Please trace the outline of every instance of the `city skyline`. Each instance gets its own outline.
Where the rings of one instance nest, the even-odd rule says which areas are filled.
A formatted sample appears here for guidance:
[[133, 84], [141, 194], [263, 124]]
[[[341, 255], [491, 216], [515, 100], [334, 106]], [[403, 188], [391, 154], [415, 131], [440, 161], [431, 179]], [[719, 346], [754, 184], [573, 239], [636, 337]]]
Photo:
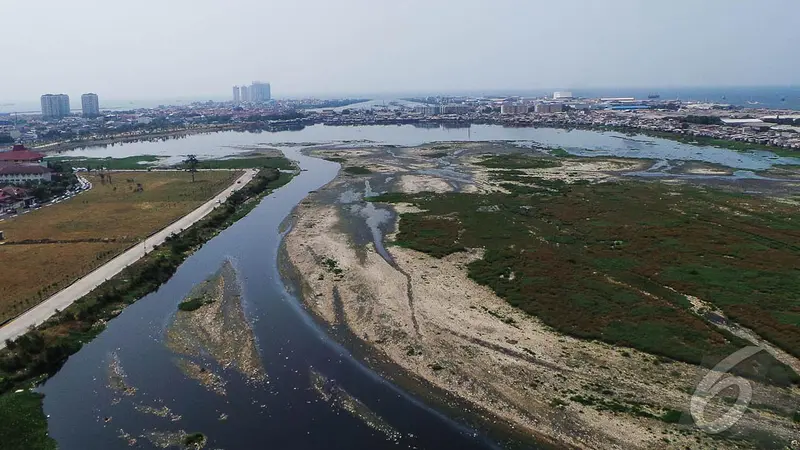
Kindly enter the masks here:
[[[250, 79], [256, 74], [267, 74], [285, 97], [402, 92], [439, 92], [514, 89], [576, 89], [586, 87], [717, 86], [800, 85], [800, 72], [796, 58], [777, 56], [793, 54], [800, 31], [791, 21], [800, 11], [799, 3], [786, 0], [766, 0], [767, 7], [754, 8], [748, 3], [711, 0], [699, 4], [685, 0], [659, 4], [630, 0], [601, 4], [585, 0], [524, 2], [509, 0], [494, 4], [476, 0], [464, 0], [456, 9], [450, 2], [412, 0], [401, 5], [349, 0], [335, 6], [319, 0], [298, 2], [241, 0], [236, 3], [251, 12], [241, 23], [229, 24], [219, 20], [231, 6], [220, 2], [178, 0], [165, 4], [148, 0], [124, 6], [88, 0], [77, 0], [71, 7], [49, 0], [5, 4], [0, 9], [4, 16], [16, 18], [8, 24], [11, 35], [35, 28], [44, 31], [30, 37], [33, 42], [23, 48], [8, 40], [0, 43], [0, 51], [27, 70], [5, 72], [0, 83], [0, 104], [30, 100], [42, 92], [103, 92], [106, 99], [150, 99], [184, 97], [229, 98], [230, 91], [225, 80]], [[74, 50], [88, 55], [103, 55], [104, 64], [87, 73]], [[97, 29], [68, 32], [70, 23], [86, 18], [97, 24]], [[283, 36], [294, 36], [263, 51], [264, 42], [274, 42]], [[26, 47], [47, 48], [47, 55], [29, 52]], [[272, 19], [268, 27], [255, 26], [265, 17]], [[124, 38], [131, 33], [142, 35], [134, 41]], [[58, 63], [58, 75], [47, 68]], [[262, 56], [242, 60], [241, 54]], [[160, 14], [148, 13], [156, 4]]]

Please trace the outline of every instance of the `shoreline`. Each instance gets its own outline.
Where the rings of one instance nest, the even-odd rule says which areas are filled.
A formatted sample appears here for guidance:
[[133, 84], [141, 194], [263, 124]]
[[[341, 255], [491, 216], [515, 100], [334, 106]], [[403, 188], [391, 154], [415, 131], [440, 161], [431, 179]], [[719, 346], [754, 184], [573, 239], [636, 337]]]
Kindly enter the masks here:
[[[310, 307], [306, 299], [310, 293], [308, 285], [296, 266], [291, 261], [286, 249], [286, 239], [284, 235], [278, 251], [278, 270], [288, 292], [295, 297], [303, 311], [308, 314], [315, 324], [323, 330], [327, 337], [343, 347], [357, 361], [395, 387], [412, 398], [467, 429], [484, 433], [495, 445], [500, 444], [502, 448], [511, 450], [533, 448], [548, 450], [576, 448], [570, 446], [560, 445], [544, 436], [532, 436], [516, 429], [512, 423], [482, 407], [434, 385], [424, 378], [398, 364], [377, 348], [358, 336], [350, 327], [331, 324], [317, 311]], [[289, 234], [296, 224], [296, 210], [300, 205], [298, 204], [284, 222], [291, 227]], [[326, 189], [327, 184], [317, 191]]]
[[196, 129], [187, 129], [175, 130], [157, 133], [149, 133], [136, 136], [118, 136], [88, 141], [48, 144], [38, 146], [31, 146], [32, 149], [39, 151], [48, 155], [56, 155], [63, 152], [84, 148], [95, 147], [103, 147], [116, 144], [137, 142], [142, 141], [154, 141], [169, 138], [184, 137], [197, 134], [212, 133], [228, 131], [234, 131], [237, 126], [231, 125], [226, 125], [219, 127], [207, 127]]

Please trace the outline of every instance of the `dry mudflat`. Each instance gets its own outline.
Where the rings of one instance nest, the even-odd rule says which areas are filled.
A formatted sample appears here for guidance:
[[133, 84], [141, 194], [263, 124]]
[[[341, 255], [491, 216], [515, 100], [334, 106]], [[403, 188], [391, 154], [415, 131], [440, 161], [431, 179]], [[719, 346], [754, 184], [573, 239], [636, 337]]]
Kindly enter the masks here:
[[[303, 301], [319, 320], [333, 327], [345, 327], [381, 356], [422, 382], [456, 395], [468, 404], [476, 416], [559, 447], [590, 448], [744, 448], [789, 445], [798, 435], [797, 419], [782, 413], [797, 408], [798, 387], [780, 387], [754, 381], [751, 406], [739, 422], [724, 434], [706, 433], [695, 426], [688, 412], [693, 391], [708, 369], [623, 346], [579, 338], [555, 330], [537, 317], [514, 306], [468, 276], [467, 265], [485, 256], [483, 248], [469, 248], [439, 258], [391, 243], [397, 239], [398, 220], [384, 227], [390, 261], [379, 254], [374, 243], [357, 243], [351, 202], [342, 202], [343, 193], [379, 189], [397, 193], [442, 192], [502, 193], [514, 188], [515, 182], [498, 181], [492, 171], [478, 164], [486, 154], [508, 152], [507, 148], [493, 144], [443, 144], [436, 148], [332, 150], [317, 150], [315, 155], [340, 161], [344, 167], [364, 168], [362, 176], [343, 173], [325, 188], [309, 196], [293, 213], [294, 226], [285, 241], [286, 259], [301, 276]], [[560, 166], [524, 170], [525, 175], [540, 179], [593, 184], [622, 179], [622, 173], [646, 168], [651, 162], [611, 158], [599, 159], [566, 158]], [[729, 405], [717, 397], [706, 406], [705, 416], [709, 421], [728, 411]], [[396, 214], [420, 212], [419, 207], [401, 202], [390, 205]], [[797, 368], [797, 358], [770, 346], [786, 365]], [[443, 148], [450, 157], [445, 162], [438, 158]], [[468, 182], [451, 170], [470, 176]]]

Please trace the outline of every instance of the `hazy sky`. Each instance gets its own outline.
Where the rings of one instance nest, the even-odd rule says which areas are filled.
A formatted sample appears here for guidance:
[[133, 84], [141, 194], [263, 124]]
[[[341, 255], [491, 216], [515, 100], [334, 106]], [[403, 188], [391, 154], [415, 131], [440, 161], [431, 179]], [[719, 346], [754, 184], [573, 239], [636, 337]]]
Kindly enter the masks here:
[[104, 99], [149, 99], [187, 97], [228, 98], [231, 85], [260, 80], [272, 82], [274, 97], [392, 92], [423, 92], [495, 89], [749, 85], [800, 85], [800, 0], [399, 0], [0, 0], [0, 56], [0, 103], [37, 101], [42, 92], [67, 93], [75, 98], [85, 91], [97, 92]]

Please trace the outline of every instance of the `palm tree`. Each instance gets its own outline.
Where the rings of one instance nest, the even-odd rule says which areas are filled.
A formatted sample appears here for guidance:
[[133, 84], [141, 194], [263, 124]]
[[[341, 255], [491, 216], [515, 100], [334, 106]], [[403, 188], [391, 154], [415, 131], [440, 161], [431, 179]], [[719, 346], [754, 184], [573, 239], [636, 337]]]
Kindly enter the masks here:
[[193, 184], [195, 181], [195, 173], [198, 171], [197, 168], [199, 162], [196, 155], [192, 154], [189, 154], [184, 161], [184, 164], [189, 172], [191, 173]]

